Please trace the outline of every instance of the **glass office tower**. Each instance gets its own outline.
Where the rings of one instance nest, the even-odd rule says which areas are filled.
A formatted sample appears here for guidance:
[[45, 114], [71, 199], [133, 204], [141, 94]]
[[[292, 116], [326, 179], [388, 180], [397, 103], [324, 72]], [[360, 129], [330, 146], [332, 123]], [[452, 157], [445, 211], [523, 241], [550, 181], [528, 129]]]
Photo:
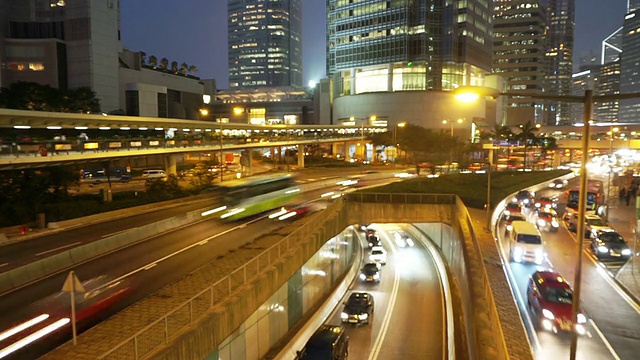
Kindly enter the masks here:
[[460, 85], [482, 85], [485, 73], [491, 71], [491, 17], [490, 0], [407, 0], [377, 1], [327, 0], [327, 72], [334, 80], [335, 96], [372, 92], [382, 92], [421, 90], [451, 90]]
[[229, 76], [229, 86], [233, 89], [253, 87], [278, 87], [283, 86], [302, 87], [302, 59], [301, 32], [302, 0], [228, 0], [228, 32], [229, 48], [228, 52]]

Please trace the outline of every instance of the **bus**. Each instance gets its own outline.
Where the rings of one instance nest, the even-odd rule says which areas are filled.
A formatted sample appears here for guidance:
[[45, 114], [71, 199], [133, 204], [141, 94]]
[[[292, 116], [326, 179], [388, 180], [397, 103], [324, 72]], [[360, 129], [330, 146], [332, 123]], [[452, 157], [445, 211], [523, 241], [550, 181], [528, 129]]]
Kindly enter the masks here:
[[240, 179], [222, 182], [219, 186], [224, 196], [224, 209], [220, 217], [226, 220], [237, 220], [289, 205], [295, 202], [300, 192], [300, 188], [295, 185], [295, 177], [291, 174], [271, 174], [269, 175], [261, 175], [244, 179]]
[[[587, 185], [586, 210], [589, 211], [597, 211], [601, 206], [605, 204], [605, 197], [604, 186], [602, 181], [596, 180], [594, 181], [589, 181]], [[569, 190], [567, 196], [567, 207], [577, 209], [578, 205], [579, 197], [580, 186], [576, 186]]]

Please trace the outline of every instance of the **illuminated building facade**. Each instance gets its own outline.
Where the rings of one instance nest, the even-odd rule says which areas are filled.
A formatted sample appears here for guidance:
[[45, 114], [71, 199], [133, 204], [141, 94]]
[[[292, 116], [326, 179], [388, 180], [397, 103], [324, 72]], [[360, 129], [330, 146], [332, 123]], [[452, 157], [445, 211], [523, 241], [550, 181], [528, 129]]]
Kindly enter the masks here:
[[[623, 29], [622, 50], [620, 68], [620, 93], [633, 93], [640, 92], [640, 11], [638, 2], [633, 2], [629, 1], [629, 11], [625, 17], [623, 25]], [[619, 122], [628, 123], [640, 123], [640, 99], [620, 100]]]
[[244, 88], [289, 86], [296, 87], [302, 87], [302, 50], [301, 41], [302, 31], [301, 27], [302, 5], [302, 0], [284, 0], [276, 1], [254, 0], [228, 0], [228, 43], [229, 85], [231, 89]]
[[118, 0], [78, 0], [74, 1], [54, 0], [1, 0], [0, 8], [0, 86], [7, 87], [14, 82], [23, 81], [34, 82], [60, 89], [89, 87], [96, 93], [103, 111], [109, 111], [120, 108], [118, 71], [119, 67], [118, 55], [123, 49], [120, 41], [119, 6]]

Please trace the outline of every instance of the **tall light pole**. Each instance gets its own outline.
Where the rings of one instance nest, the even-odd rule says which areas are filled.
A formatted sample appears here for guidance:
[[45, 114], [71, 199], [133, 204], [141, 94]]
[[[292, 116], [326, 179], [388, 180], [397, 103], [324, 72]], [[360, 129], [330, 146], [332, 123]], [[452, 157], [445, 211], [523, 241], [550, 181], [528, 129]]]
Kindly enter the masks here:
[[395, 154], [393, 162], [393, 166], [395, 167], [396, 165], [396, 161], [398, 154], [398, 150], [399, 146], [397, 140], [397, 131], [399, 127], [401, 128], [405, 126], [406, 126], [406, 122], [399, 122], [401, 123], [397, 123], [395, 127], [394, 125], [393, 140], [393, 145], [395, 150]]
[[[457, 99], [464, 102], [473, 102], [484, 96], [495, 98], [502, 96], [552, 100], [562, 102], [583, 103], [583, 121], [582, 156], [578, 210], [578, 224], [577, 235], [578, 241], [576, 271], [574, 283], [574, 293], [572, 305], [572, 321], [575, 327], [580, 307], [581, 284], [582, 270], [582, 259], [584, 236], [584, 224], [586, 201], [587, 179], [587, 167], [590, 132], [590, 123], [592, 115], [593, 102], [607, 102], [626, 99], [640, 98], [640, 93], [617, 94], [593, 96], [593, 90], [586, 90], [584, 96], [536, 94], [517, 92], [499, 92], [498, 90], [484, 87], [464, 86], [454, 90], [454, 94]], [[570, 359], [575, 360], [577, 348], [577, 332], [572, 330], [570, 352]]]
[[446, 125], [448, 122], [451, 126], [450, 127], [450, 135], [451, 139], [450, 150], [450, 154], [449, 165], [450, 167], [453, 161], [453, 151], [454, 143], [453, 145], [454, 135], [454, 124], [457, 122], [458, 124], [462, 124], [463, 123], [463, 119], [457, 119], [457, 120], [456, 122], [447, 120], [442, 120], [442, 123]]
[[223, 180], [224, 168], [225, 167], [223, 161], [224, 161], [223, 148], [223, 133], [222, 120], [220, 117], [218, 120], [220, 126], [219, 131], [219, 135], [220, 159], [220, 182], [224, 181]]

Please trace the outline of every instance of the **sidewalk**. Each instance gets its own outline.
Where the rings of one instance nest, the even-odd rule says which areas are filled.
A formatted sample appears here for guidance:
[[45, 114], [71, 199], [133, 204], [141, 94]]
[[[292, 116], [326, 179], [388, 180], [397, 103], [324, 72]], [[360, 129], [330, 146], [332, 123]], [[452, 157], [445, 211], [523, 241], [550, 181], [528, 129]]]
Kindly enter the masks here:
[[[616, 198], [614, 203], [611, 207], [609, 217], [609, 223], [627, 242], [630, 248], [633, 250], [635, 237], [634, 231], [636, 223], [635, 204], [634, 198], [628, 207], [624, 202], [620, 204]], [[640, 304], [640, 258], [637, 255], [630, 260], [619, 270], [614, 279], [637, 304]], [[636, 243], [635, 253], [640, 252], [640, 246]]]

